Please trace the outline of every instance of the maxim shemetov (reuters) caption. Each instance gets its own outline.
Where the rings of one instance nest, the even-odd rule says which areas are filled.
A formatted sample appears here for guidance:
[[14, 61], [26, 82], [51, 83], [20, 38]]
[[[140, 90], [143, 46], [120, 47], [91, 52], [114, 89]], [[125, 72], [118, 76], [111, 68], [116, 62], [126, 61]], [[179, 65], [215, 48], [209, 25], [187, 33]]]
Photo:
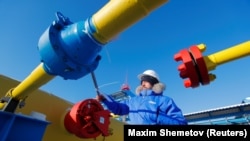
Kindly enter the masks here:
[[146, 139], [151, 138], [159, 138], [163, 139], [172, 138], [178, 138], [182, 137], [196, 139], [204, 139], [209, 140], [216, 139], [225, 138], [229, 137], [234, 140], [235, 139], [243, 141], [249, 141], [250, 139], [249, 135], [248, 134], [250, 130], [250, 126], [248, 125], [175, 125], [177, 126], [171, 125], [124, 125], [124, 141], [131, 141], [131, 140], [136, 138], [137, 139], [142, 138]]

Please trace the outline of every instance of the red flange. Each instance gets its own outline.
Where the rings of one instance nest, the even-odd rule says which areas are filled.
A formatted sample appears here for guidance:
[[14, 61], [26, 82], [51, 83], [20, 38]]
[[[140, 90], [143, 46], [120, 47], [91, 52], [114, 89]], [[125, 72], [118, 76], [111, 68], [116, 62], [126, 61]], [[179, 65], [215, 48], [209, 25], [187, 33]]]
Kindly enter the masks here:
[[64, 119], [64, 125], [68, 132], [72, 133], [81, 138], [95, 138], [101, 134], [104, 136], [108, 136], [109, 135], [108, 131], [108, 127], [110, 123], [110, 113], [108, 110], [104, 110], [103, 106], [97, 101], [94, 99], [89, 99], [85, 100], [75, 104], [72, 108], [66, 115]]
[[190, 52], [190, 54], [191, 52], [194, 60], [195, 60], [196, 64], [198, 70], [197, 71], [198, 74], [200, 79], [200, 83], [203, 85], [209, 84], [210, 82], [208, 71], [203, 57], [201, 52], [197, 46], [193, 46], [189, 48]]
[[187, 50], [182, 50], [174, 56], [174, 58], [177, 62], [178, 61], [182, 60], [183, 62], [183, 64], [179, 65], [178, 69], [180, 72], [180, 77], [186, 80], [184, 80], [184, 85], [186, 88], [191, 87], [198, 87], [199, 85], [199, 78], [196, 72], [195, 67], [195, 63], [191, 57], [189, 51]]
[[197, 46], [192, 46], [188, 49], [190, 50], [181, 50], [179, 53], [175, 54], [174, 59], [177, 61], [183, 61], [183, 64], [179, 65], [178, 69], [180, 72], [180, 77], [187, 80], [184, 80], [184, 83], [185, 87], [190, 87], [194, 88], [199, 86], [199, 83], [203, 84], [201, 85], [209, 84], [210, 81], [208, 71], [203, 57], [201, 52]]

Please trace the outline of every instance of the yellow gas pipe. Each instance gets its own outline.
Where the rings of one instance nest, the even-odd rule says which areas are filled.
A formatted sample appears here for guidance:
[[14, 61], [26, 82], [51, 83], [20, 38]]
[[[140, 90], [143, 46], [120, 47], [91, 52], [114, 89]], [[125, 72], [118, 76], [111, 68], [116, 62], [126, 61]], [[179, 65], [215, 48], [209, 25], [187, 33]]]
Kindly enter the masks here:
[[[125, 0], [119, 1], [121, 0], [110, 0], [106, 5], [95, 14], [93, 15], [92, 19], [94, 24], [96, 28], [96, 33], [94, 33], [94, 37], [101, 43], [106, 43], [116, 36], [116, 35], [147, 15], [149, 13], [160, 6], [168, 1], [168, 0]], [[46, 73], [42, 66], [42, 62], [41, 64], [37, 66], [31, 74], [16, 87], [9, 91], [6, 95], [16, 100], [20, 100], [24, 99], [33, 91], [37, 89], [48, 82], [55, 77], [51, 75]], [[0, 110], [6, 106], [6, 102], [0, 104]]]
[[95, 39], [102, 43], [106, 43], [112, 39], [118, 34], [133, 24], [149, 14], [152, 11], [167, 2], [169, 0], [110, 0], [110, 2], [108, 3], [95, 14], [93, 15], [92, 20], [97, 30], [97, 31], [94, 35]]
[[[110, 0], [105, 6], [92, 17], [92, 22], [96, 27], [96, 31], [94, 34], [94, 38], [98, 41], [102, 43], [106, 43], [113, 39], [118, 34], [124, 30], [137, 21], [144, 17], [153, 10], [168, 1], [168, 0], [119, 0]], [[63, 101], [55, 97], [40, 95], [29, 99], [32, 105], [36, 105], [37, 100], [40, 105], [40, 101], [45, 101], [53, 99], [56, 104], [51, 104], [47, 107], [45, 104], [44, 107], [39, 107], [39, 111], [46, 114], [48, 118], [53, 124], [47, 128], [46, 132], [42, 140], [70, 140], [74, 141], [87, 140], [92, 140], [94, 139], [81, 139], [73, 136], [64, 130], [59, 129], [59, 125], [61, 125], [59, 117], [65, 116], [65, 110], [67, 110], [69, 105], [66, 101]], [[33, 70], [31, 74], [18, 85], [7, 92], [6, 96], [9, 96], [13, 99], [18, 100], [22, 100], [29, 96], [32, 92], [48, 82], [56, 76], [48, 74], [43, 67], [43, 62]], [[122, 140], [123, 128], [122, 124], [116, 120], [112, 120], [111, 125], [111, 131], [114, 129], [115, 134], [104, 139], [108, 141], [118, 140]], [[7, 103], [0, 103], [0, 111], [6, 107]], [[99, 137], [94, 140], [103, 140], [103, 137]], [[56, 110], [48, 110], [48, 107], [52, 107]], [[30, 110], [30, 107], [25, 108]], [[38, 99], [42, 97], [44, 99]], [[32, 106], [31, 110], [34, 108]]]
[[247, 42], [244, 42], [228, 48], [226, 49], [215, 53], [207, 56], [204, 56], [204, 58], [208, 71], [213, 70], [219, 65], [232, 61], [236, 60], [237, 59], [245, 57], [249, 55], [250, 55], [250, 41], [245, 41]]
[[[6, 96], [13, 98], [16, 100], [21, 100], [25, 99], [28, 95], [41, 86], [45, 84], [49, 81], [54, 78], [54, 76], [47, 74], [44, 70], [42, 66], [43, 64], [41, 63], [33, 70], [31, 74], [16, 87], [7, 92]], [[0, 103], [0, 109], [3, 109], [6, 103]]]
[[190, 87], [194, 88], [199, 86], [200, 84], [204, 85], [209, 84], [209, 82], [214, 80], [217, 77], [213, 74], [208, 72], [212, 70], [213, 70], [219, 65], [241, 58], [248, 56], [250, 53], [250, 41], [247, 41], [240, 44], [230, 47], [226, 49], [207, 56], [202, 56], [204, 55], [200, 54], [206, 50], [206, 48], [205, 44], [201, 44], [193, 46], [192, 46], [187, 50], [185, 49], [180, 51], [179, 53], [175, 54], [174, 59], [177, 61], [183, 60], [183, 64], [179, 65], [178, 69], [180, 73], [181, 78], [185, 79], [184, 82], [185, 87]]

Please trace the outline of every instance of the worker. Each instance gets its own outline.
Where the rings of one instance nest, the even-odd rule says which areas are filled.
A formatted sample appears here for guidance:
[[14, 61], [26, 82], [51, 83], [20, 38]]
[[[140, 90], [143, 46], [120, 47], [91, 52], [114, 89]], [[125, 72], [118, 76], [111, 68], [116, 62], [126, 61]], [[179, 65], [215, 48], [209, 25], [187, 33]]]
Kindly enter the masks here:
[[128, 115], [128, 119], [126, 122], [127, 124], [148, 125], [187, 125], [187, 121], [183, 115], [181, 110], [175, 103], [173, 99], [167, 96], [163, 95], [163, 91], [165, 90], [165, 84], [161, 83], [157, 73], [153, 70], [147, 70], [137, 76], [140, 80], [140, 85], [136, 89], [136, 96], [130, 98], [119, 102], [114, 101], [110, 96], [103, 94], [98, 95], [96, 98], [98, 101], [103, 102], [112, 113], [116, 115]]

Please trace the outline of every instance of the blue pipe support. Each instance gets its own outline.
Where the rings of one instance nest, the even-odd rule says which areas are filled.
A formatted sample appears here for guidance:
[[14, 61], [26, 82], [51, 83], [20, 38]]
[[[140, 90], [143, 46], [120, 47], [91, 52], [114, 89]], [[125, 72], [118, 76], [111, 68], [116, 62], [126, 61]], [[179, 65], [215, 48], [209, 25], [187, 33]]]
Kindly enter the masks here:
[[78, 79], [88, 74], [96, 69], [98, 65], [101, 58], [99, 53], [104, 45], [96, 40], [92, 35], [96, 32], [95, 26], [92, 22], [91, 17], [85, 21], [81, 21], [76, 23], [72, 23], [68, 18], [63, 16], [60, 12], [56, 13], [57, 18], [47, 29], [42, 35], [39, 40], [38, 44], [38, 48], [40, 53], [41, 58], [41, 62], [43, 62], [43, 67], [46, 72], [51, 75], [58, 75], [66, 79]]

